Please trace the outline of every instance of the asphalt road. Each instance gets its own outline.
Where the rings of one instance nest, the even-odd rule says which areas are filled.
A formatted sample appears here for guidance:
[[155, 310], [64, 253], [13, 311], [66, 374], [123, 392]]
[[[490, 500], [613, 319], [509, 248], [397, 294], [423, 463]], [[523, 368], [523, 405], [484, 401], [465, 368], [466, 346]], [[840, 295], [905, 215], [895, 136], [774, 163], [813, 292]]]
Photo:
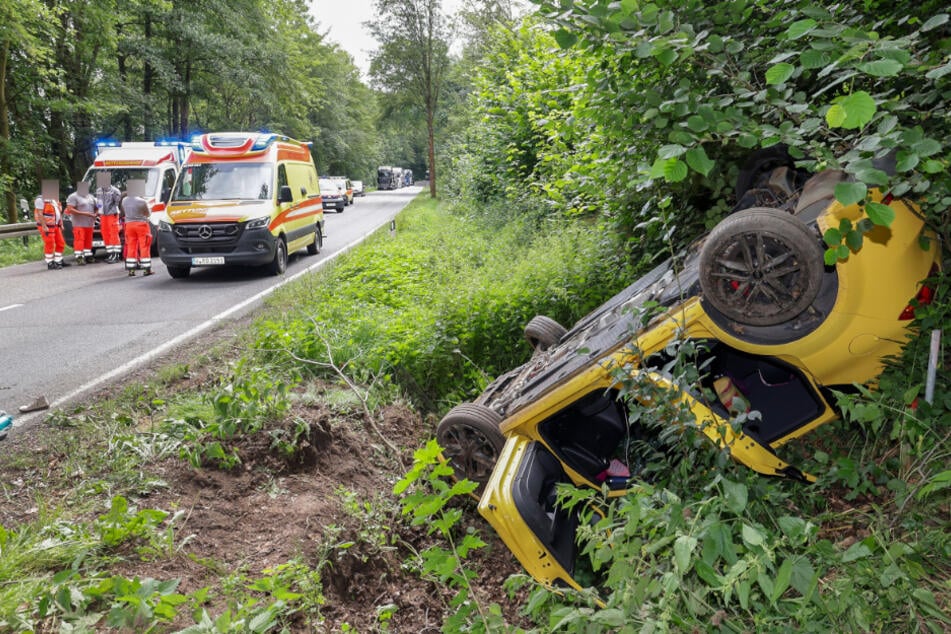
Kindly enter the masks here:
[[388, 223], [422, 188], [417, 186], [394, 191], [374, 192], [358, 199], [341, 213], [325, 213], [325, 237], [321, 254], [309, 257], [303, 249], [291, 256], [286, 275], [275, 278], [255, 269], [208, 267], [192, 269], [190, 277], [180, 280], [171, 279], [158, 257], [152, 261], [157, 275], [128, 277], [121, 264], [105, 264], [100, 252], [97, 263], [51, 271], [40, 261], [0, 269], [0, 409], [14, 415], [13, 433], [20, 433], [41, 418], [44, 413], [19, 414], [18, 408], [32, 401], [38, 395], [44, 395], [53, 408], [65, 406], [149, 363], [174, 348], [186, 344], [200, 346], [201, 333], [248, 315], [274, 289], [298, 276], [308, 274]]

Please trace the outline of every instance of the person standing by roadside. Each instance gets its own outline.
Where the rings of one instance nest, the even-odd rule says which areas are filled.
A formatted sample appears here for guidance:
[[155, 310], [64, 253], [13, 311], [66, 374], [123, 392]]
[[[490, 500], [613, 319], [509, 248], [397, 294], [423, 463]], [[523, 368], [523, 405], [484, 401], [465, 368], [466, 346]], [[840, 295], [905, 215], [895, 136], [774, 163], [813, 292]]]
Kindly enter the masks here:
[[41, 193], [35, 200], [34, 207], [34, 215], [36, 223], [44, 244], [44, 258], [49, 270], [60, 269], [70, 265], [62, 260], [65, 243], [62, 232], [62, 212], [59, 201], [59, 184], [57, 180], [42, 180]]
[[96, 198], [89, 193], [89, 183], [81, 181], [77, 185], [76, 191], [69, 195], [66, 201], [66, 213], [71, 214], [73, 229], [73, 247], [77, 264], [82, 265], [95, 262], [92, 246], [92, 242], [96, 216]]
[[152, 238], [149, 219], [150, 215], [150, 209], [148, 203], [143, 197], [145, 190], [145, 180], [131, 180], [126, 183], [127, 187], [127, 194], [121, 204], [125, 220], [125, 266], [129, 276], [135, 276], [136, 267], [144, 270], [144, 276], [152, 275], [150, 250]]
[[119, 205], [122, 196], [120, 190], [111, 183], [111, 174], [107, 172], [99, 172], [96, 176], [97, 188], [95, 192], [100, 219], [100, 229], [107, 254], [105, 263], [116, 263], [122, 260], [121, 244], [119, 236]]

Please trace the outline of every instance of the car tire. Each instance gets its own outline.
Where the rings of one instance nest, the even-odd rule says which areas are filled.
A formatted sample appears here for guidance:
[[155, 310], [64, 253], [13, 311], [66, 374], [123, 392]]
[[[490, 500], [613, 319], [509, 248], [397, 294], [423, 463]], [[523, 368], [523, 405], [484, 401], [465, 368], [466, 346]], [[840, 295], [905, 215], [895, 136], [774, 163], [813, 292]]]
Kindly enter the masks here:
[[755, 207], [737, 212], [719, 223], [703, 243], [700, 254], [699, 277], [704, 299], [731, 321], [750, 326], [772, 326], [791, 320], [807, 309], [820, 291], [824, 270], [823, 249], [815, 232], [796, 217], [777, 209]]
[[283, 236], [279, 236], [276, 241], [274, 258], [268, 265], [268, 272], [272, 275], [283, 275], [287, 268], [288, 257], [287, 248]]
[[188, 277], [190, 273], [190, 266], [179, 266], [167, 265], [167, 270], [170, 276], [175, 279], [184, 279]]
[[314, 240], [312, 243], [307, 245], [307, 253], [310, 255], [315, 255], [319, 253], [322, 247], [322, 237], [323, 239], [322, 229], [320, 223], [315, 223]]
[[524, 330], [524, 335], [535, 351], [543, 351], [558, 343], [567, 332], [566, 328], [556, 321], [544, 315], [537, 315], [529, 321]]
[[437, 441], [443, 449], [443, 455], [452, 467], [458, 480], [467, 479], [479, 485], [477, 495], [481, 492], [490, 476], [504, 444], [504, 438], [498, 428], [502, 420], [499, 414], [487, 406], [473, 403], [463, 403], [450, 410], [443, 418], [437, 427], [436, 434]]

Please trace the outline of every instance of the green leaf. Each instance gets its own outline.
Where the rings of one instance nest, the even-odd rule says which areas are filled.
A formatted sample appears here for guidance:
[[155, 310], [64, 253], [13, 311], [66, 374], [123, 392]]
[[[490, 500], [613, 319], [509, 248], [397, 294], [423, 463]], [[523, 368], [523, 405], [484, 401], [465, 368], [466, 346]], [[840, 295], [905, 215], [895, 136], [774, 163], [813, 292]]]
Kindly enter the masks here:
[[684, 535], [677, 538], [674, 544], [674, 559], [677, 569], [681, 575], [685, 574], [690, 570], [692, 554], [698, 543], [694, 536]]
[[836, 247], [842, 243], [842, 232], [838, 229], [833, 227], [826, 230], [826, 231], [823, 235], [823, 240], [828, 247]]
[[658, 151], [658, 156], [662, 159], [668, 159], [681, 156], [685, 153], [686, 149], [684, 146], [677, 144], [669, 144], [661, 147]]
[[763, 533], [756, 528], [744, 523], [742, 529], [742, 536], [743, 540], [747, 545], [754, 546], [758, 546], [763, 544], [765, 540]]
[[694, 569], [697, 575], [709, 586], [716, 587], [722, 584], [722, 579], [711, 565], [701, 559], [694, 561]]
[[665, 163], [664, 170], [664, 177], [669, 182], [680, 182], [686, 178], [688, 171], [687, 165], [679, 159], [670, 159]]
[[845, 244], [840, 244], [836, 249], [836, 258], [840, 260], [846, 260], [848, 257], [850, 252], [848, 248]]
[[677, 60], [677, 53], [674, 49], [664, 46], [665, 47], [655, 48], [652, 54], [663, 66], [669, 66]]
[[949, 14], [938, 14], [927, 20], [923, 26], [922, 24], [921, 31], [924, 32], [929, 31], [933, 29], [943, 25], [947, 23], [949, 19]]
[[870, 201], [866, 206], [866, 212], [870, 220], [877, 225], [884, 226], [890, 226], [895, 217], [895, 211], [887, 205]]
[[553, 35], [560, 48], [565, 49], [571, 48], [573, 46], [577, 43], [578, 39], [577, 35], [564, 29], [557, 29]]
[[802, 595], [808, 597], [811, 593], [811, 589], [815, 587], [815, 583], [818, 576], [810, 562], [807, 558], [803, 557], [795, 562], [792, 572], [790, 582], [792, 586]]
[[814, 69], [821, 68], [829, 64], [830, 60], [830, 56], [826, 51], [810, 49], [803, 52], [800, 56], [799, 61], [803, 68], [811, 70]]
[[851, 251], [856, 252], [861, 249], [864, 239], [864, 234], [856, 230], [846, 233], [846, 243]]
[[861, 182], [841, 182], [835, 185], [835, 198], [841, 205], [846, 206], [852, 205], [864, 200], [867, 195], [867, 186]]
[[877, 77], [889, 77], [898, 75], [904, 66], [901, 63], [892, 59], [881, 59], [863, 63], [858, 65], [859, 70], [866, 74]]
[[812, 19], [803, 19], [792, 24], [786, 31], [786, 37], [791, 40], [797, 39], [808, 33], [817, 26], [817, 22]]
[[788, 80], [793, 74], [795, 72], [795, 68], [791, 63], [781, 62], [769, 68], [766, 73], [765, 76], [767, 84], [772, 85], [777, 85], [782, 84]]
[[705, 119], [698, 115], [693, 115], [688, 118], [687, 123], [688, 127], [693, 131], [698, 133], [706, 131], [708, 129], [708, 125]]
[[947, 63], [932, 69], [926, 73], [925, 77], [932, 80], [938, 79], [947, 75], [951, 72], [951, 62]]
[[837, 128], [842, 126], [846, 118], [846, 111], [838, 104], [832, 104], [829, 108], [826, 113], [825, 117], [827, 125], [831, 128]]
[[748, 502], [748, 489], [745, 484], [733, 482], [724, 478], [722, 481], [727, 507], [734, 513], [738, 515], [744, 511]]
[[942, 146], [937, 140], [930, 138], [925, 138], [914, 144], [911, 148], [921, 157], [927, 157], [938, 153], [942, 150]]
[[716, 163], [706, 155], [705, 149], [701, 146], [697, 146], [686, 151], [686, 162], [690, 168], [704, 176], [708, 175]]
[[[865, 91], [858, 91], [843, 98], [836, 104], [832, 106], [826, 116], [827, 122], [832, 128], [841, 127], [847, 129], [860, 129], [871, 121], [877, 109], [874, 99]], [[834, 116], [829, 114], [838, 106]]]
[[857, 542], [850, 546], [842, 556], [842, 562], [847, 563], [867, 557], [872, 554], [871, 549], [863, 542]]
[[897, 153], [896, 170], [899, 172], [905, 172], [913, 170], [918, 164], [920, 160], [919, 156], [915, 153], [902, 150]]

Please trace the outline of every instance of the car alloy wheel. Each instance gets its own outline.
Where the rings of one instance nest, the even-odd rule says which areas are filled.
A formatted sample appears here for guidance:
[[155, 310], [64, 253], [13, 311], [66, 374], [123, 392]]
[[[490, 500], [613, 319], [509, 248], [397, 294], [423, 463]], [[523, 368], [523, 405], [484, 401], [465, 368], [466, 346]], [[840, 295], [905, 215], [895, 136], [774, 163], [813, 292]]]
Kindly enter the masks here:
[[700, 253], [700, 283], [705, 299], [728, 318], [742, 324], [753, 326], [767, 326], [780, 324], [796, 317], [808, 308], [819, 293], [824, 269], [823, 250], [817, 234], [797, 218], [782, 210], [755, 207], [737, 212], [720, 222], [705, 240]]

